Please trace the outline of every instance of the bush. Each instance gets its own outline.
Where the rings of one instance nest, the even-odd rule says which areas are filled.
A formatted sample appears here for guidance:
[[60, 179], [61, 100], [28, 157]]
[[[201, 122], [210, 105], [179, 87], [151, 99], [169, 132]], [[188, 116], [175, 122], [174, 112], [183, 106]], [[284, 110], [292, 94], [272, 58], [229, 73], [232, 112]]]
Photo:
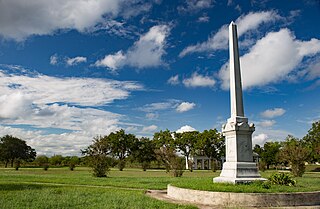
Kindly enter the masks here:
[[109, 170], [109, 163], [107, 157], [103, 155], [96, 155], [94, 156], [90, 156], [90, 166], [92, 167], [93, 175], [93, 176], [98, 177], [107, 177], [107, 174]]
[[260, 171], [264, 172], [266, 169], [266, 163], [265, 162], [261, 160], [261, 161], [258, 162], [258, 167]]
[[291, 165], [291, 171], [294, 176], [302, 177], [303, 173], [304, 174], [306, 167], [304, 162], [298, 162], [296, 163]]
[[272, 174], [269, 178], [269, 181], [272, 183], [270, 184], [280, 185], [293, 186], [297, 183], [296, 182], [291, 175], [287, 174], [282, 172], [283, 173], [276, 173]]
[[20, 161], [18, 160], [16, 161], [15, 162], [14, 166], [15, 170], [18, 170], [20, 167]]
[[171, 163], [172, 173], [174, 177], [181, 177], [183, 174], [184, 170], [184, 166], [183, 159], [179, 157], [175, 156], [175, 157], [171, 159]]

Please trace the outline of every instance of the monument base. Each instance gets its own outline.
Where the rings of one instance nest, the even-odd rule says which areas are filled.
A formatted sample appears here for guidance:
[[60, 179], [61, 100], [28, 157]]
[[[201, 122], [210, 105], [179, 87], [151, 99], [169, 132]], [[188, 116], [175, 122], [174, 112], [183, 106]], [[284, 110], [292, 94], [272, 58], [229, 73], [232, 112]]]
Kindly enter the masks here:
[[213, 181], [223, 183], [221, 182], [237, 184], [238, 183], [243, 183], [255, 181], [263, 181], [267, 180], [261, 177], [256, 166], [256, 163], [252, 162], [225, 162], [223, 165], [223, 169], [219, 177], [213, 178]]

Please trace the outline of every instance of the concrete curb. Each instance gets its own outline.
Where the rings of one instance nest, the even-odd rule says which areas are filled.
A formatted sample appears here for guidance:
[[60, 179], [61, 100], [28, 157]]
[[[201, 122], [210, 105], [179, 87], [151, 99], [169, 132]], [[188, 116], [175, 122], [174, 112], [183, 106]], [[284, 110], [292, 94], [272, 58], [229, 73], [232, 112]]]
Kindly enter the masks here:
[[312, 192], [285, 193], [241, 193], [219, 192], [204, 191], [188, 189], [180, 188], [168, 185], [167, 192], [168, 197], [176, 200], [185, 201], [190, 203], [215, 206], [234, 207], [273, 207], [308, 206], [320, 206], [320, 191]]

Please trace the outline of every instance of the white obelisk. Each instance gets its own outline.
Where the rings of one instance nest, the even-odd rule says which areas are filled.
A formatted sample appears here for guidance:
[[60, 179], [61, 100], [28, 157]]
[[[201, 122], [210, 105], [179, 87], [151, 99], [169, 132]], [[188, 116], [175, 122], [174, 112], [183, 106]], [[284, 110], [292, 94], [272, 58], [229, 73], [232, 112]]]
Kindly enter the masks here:
[[264, 180], [259, 173], [255, 162], [253, 162], [252, 143], [252, 134], [255, 129], [254, 124], [248, 124], [248, 119], [244, 115], [241, 78], [238, 44], [237, 31], [237, 25], [232, 21], [229, 27], [229, 39], [230, 61], [230, 88], [231, 110], [231, 116], [223, 126], [222, 128], [222, 132], [226, 139], [226, 161], [223, 165], [223, 168], [220, 176], [212, 180], [215, 182], [226, 182], [235, 183], [248, 182], [256, 180]]

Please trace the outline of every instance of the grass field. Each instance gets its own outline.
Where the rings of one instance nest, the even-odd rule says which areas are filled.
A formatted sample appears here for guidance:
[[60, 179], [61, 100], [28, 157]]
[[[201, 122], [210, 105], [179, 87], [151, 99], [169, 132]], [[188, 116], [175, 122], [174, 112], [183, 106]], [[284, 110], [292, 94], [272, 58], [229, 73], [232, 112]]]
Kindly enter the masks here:
[[[0, 208], [66, 208], [153, 208], [195, 208], [191, 206], [184, 206], [171, 204], [156, 200], [144, 195], [144, 192], [148, 189], [166, 189], [168, 183], [181, 187], [206, 190], [219, 191], [244, 192], [286, 192], [313, 191], [320, 190], [320, 172], [307, 172], [303, 178], [296, 178], [297, 182], [297, 187], [277, 186], [273, 185], [271, 189], [267, 190], [257, 186], [247, 185], [218, 185], [212, 183], [212, 178], [218, 176], [218, 172], [214, 173], [211, 171], [196, 171], [192, 172], [186, 171], [181, 179], [172, 177], [163, 170], [150, 170], [145, 172], [138, 169], [125, 169], [125, 171], [111, 170], [108, 178], [94, 178], [90, 173], [88, 168], [77, 167], [75, 171], [69, 171], [68, 168], [50, 168], [47, 172], [39, 168], [21, 168], [18, 172], [10, 168], [8, 169], [0, 168]], [[272, 171], [261, 173], [265, 177], [271, 175]]]

